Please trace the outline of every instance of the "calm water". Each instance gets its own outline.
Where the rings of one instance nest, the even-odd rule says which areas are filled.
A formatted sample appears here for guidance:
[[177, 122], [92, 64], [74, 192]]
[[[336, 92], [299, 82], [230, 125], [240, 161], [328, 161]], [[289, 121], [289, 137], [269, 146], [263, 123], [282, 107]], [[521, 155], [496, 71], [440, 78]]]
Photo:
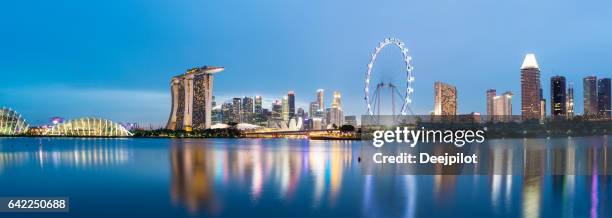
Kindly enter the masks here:
[[[219, 217], [455, 217], [459, 216], [480, 217], [605, 217], [612, 216], [612, 177], [599, 175], [610, 170], [607, 163], [600, 167], [591, 167], [594, 175], [542, 176], [538, 175], [516, 176], [494, 175], [462, 176], [367, 176], [362, 174], [357, 158], [360, 152], [361, 142], [320, 141], [273, 139], [197, 139], [190, 140], [150, 139], [76, 139], [0, 138], [0, 196], [69, 196], [71, 201], [69, 213], [47, 215], [58, 217]], [[560, 164], [579, 166], [607, 158], [611, 135], [587, 138], [537, 139], [510, 139], [489, 141], [491, 145], [510, 149], [512, 154], [525, 157], [526, 161], [507, 164], [528, 169], [522, 162], [534, 163], [544, 165], [555, 164], [555, 155], [566, 157]], [[520, 153], [526, 145], [544, 148], [535, 156], [525, 156]], [[19, 218], [38, 214], [9, 214]], [[551, 147], [565, 149], [546, 152]]]

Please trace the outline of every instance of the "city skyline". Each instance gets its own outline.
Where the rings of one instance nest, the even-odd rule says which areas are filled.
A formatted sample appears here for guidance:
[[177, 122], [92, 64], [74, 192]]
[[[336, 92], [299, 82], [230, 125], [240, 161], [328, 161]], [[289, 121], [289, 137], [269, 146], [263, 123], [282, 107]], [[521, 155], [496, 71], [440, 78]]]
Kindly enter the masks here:
[[[313, 98], [311, 93], [320, 88], [329, 90], [325, 99], [331, 99], [331, 91], [338, 90], [343, 94], [344, 114], [360, 115], [366, 111], [363, 101], [362, 82], [370, 53], [380, 40], [387, 37], [396, 37], [404, 40], [414, 58], [415, 89], [413, 111], [418, 114], [429, 114], [433, 109], [431, 86], [436, 80], [454, 84], [458, 91], [458, 113], [486, 112], [481, 95], [488, 88], [510, 91], [520, 97], [520, 77], [517, 72], [525, 53], [536, 53], [541, 69], [541, 80], [545, 98], [550, 97], [548, 79], [554, 75], [562, 75], [574, 83], [575, 113], [582, 114], [582, 78], [586, 76], [610, 77], [612, 51], [611, 32], [607, 27], [612, 3], [601, 1], [586, 5], [577, 5], [568, 2], [548, 1], [539, 2], [517, 1], [493, 5], [485, 1], [465, 3], [451, 2], [440, 4], [424, 2], [396, 2], [383, 5], [371, 2], [350, 2], [353, 13], [337, 12], [346, 2], [327, 2], [289, 3], [285, 2], [247, 3], [237, 8], [226, 2], [215, 2], [182, 4], [156, 2], [142, 5], [137, 2], [110, 3], [93, 13], [89, 3], [66, 2], [74, 7], [68, 13], [52, 3], [43, 3], [38, 7], [14, 1], [0, 13], [7, 27], [1, 35], [0, 70], [5, 80], [0, 92], [0, 104], [22, 113], [33, 124], [46, 123], [53, 116], [72, 118], [95, 115], [122, 122], [139, 122], [144, 126], [150, 123], [160, 127], [166, 123], [171, 101], [167, 85], [168, 78], [191, 67], [207, 64], [227, 67], [225, 75], [216, 78], [214, 93], [219, 104], [224, 97], [261, 95], [266, 99], [277, 99], [289, 90], [296, 92], [296, 106], [306, 109]], [[401, 62], [398, 52], [391, 49], [383, 52], [378, 66], [393, 71], [396, 62]], [[36, 16], [20, 14], [6, 8], [26, 8]], [[524, 35], [525, 26], [537, 29], [539, 34]], [[520, 112], [520, 103], [514, 102], [513, 111]], [[305, 10], [316, 10], [322, 13], [299, 13]], [[209, 12], [200, 14], [202, 8], [214, 8]], [[73, 25], [85, 26], [75, 33]], [[518, 16], [515, 11], [527, 12]], [[363, 13], [372, 14], [366, 19]], [[370, 10], [380, 6], [381, 10]], [[168, 15], [160, 19], [159, 14]]]

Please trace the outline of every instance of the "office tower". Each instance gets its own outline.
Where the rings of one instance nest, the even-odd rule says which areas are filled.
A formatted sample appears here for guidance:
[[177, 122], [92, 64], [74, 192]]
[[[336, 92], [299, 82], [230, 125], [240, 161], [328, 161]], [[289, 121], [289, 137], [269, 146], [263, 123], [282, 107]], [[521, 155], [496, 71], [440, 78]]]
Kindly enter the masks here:
[[318, 89], [317, 92], [317, 100], [319, 107], [319, 108], [321, 111], [325, 111], [324, 96], [324, 90], [322, 89]]
[[309, 106], [309, 114], [310, 118], [316, 117], [317, 113], [317, 112], [319, 109], [319, 105], [317, 101], [313, 101], [315, 102], [311, 102]]
[[211, 120], [213, 125], [216, 124], [222, 123], [223, 115], [223, 110], [222, 105], [218, 105], [218, 107], [215, 102], [213, 102], [215, 106], [213, 107], [212, 112], [212, 120]]
[[496, 121], [507, 121], [511, 120], [512, 110], [512, 95], [514, 94], [508, 91], [499, 96], [495, 96], [494, 99], [494, 108], [493, 113]]
[[521, 112], [523, 120], [533, 119], [537, 119], [541, 117], [540, 105], [541, 99], [539, 94], [540, 86], [540, 69], [538, 65], [534, 54], [527, 54], [525, 58], [521, 67]]
[[237, 123], [241, 123], [242, 121], [242, 99], [240, 98], [233, 98], [232, 103], [232, 113], [231, 111], [232, 116], [230, 121], [233, 122]]
[[304, 119], [305, 118], [305, 114], [304, 109], [300, 107], [301, 108], [298, 108], [296, 113], [296, 117]]
[[260, 122], [262, 126], [270, 120], [271, 120], [272, 114], [272, 112], [268, 109], [264, 108], [263, 110], [262, 108], [262, 118], [261, 122]]
[[551, 89], [550, 93], [551, 95], [550, 101], [551, 109], [551, 114], [553, 119], [564, 117], [566, 114], [566, 82], [565, 77], [561, 76], [552, 76], [551, 79]]
[[571, 82], [569, 82], [567, 92], [566, 112], [567, 113], [566, 117], [571, 118], [574, 116], [574, 92], [573, 83]]
[[290, 118], [289, 113], [289, 109], [288, 96], [284, 96], [282, 100], [282, 120], [288, 122]]
[[603, 78], [598, 80], [598, 84], [597, 88], [598, 92], [598, 113], [600, 118], [610, 118], [611, 116], [612, 111], [611, 106], [611, 79], [609, 78]]
[[262, 124], [264, 121], [264, 117], [263, 108], [262, 104], [263, 104], [261, 96], [256, 96], [254, 102], [254, 120], [257, 125], [262, 125]]
[[435, 82], [434, 88], [435, 92], [435, 98], [434, 115], [457, 115], [457, 91], [455, 87], [445, 83], [441, 82]]
[[190, 131], [193, 129], [205, 129], [210, 128], [212, 121], [212, 101], [213, 79], [213, 75], [224, 70], [224, 67], [219, 67], [203, 66], [205, 67], [189, 69], [186, 73], [176, 76], [171, 79], [171, 85], [172, 106], [170, 116], [166, 126], [167, 129], [176, 130], [183, 130]]
[[597, 78], [594, 76], [588, 76], [583, 78], [583, 104], [584, 108], [583, 111], [583, 115], [588, 116], [593, 116], [597, 115], [598, 111], [598, 107], [597, 86]]
[[356, 116], [345, 116], [344, 119], [345, 119], [345, 123], [346, 125], [350, 125], [356, 127], [357, 127], [357, 120]]
[[271, 112], [271, 119], [276, 122], [284, 120], [283, 119], [283, 107], [281, 102], [277, 100], [276, 99], [272, 105]]
[[296, 110], [295, 105], [295, 92], [293, 91], [289, 91], [287, 95], [288, 101], [288, 112], [289, 118], [291, 118], [295, 117]]
[[232, 121], [233, 116], [232, 113], [233, 107], [231, 102], [226, 102], [222, 104], [222, 110], [221, 108], [222, 114], [222, 123], [227, 124]]
[[486, 107], [487, 115], [491, 116], [494, 115], [494, 98], [496, 95], [496, 90], [494, 89], [488, 89], [486, 92]]
[[248, 97], [244, 96], [242, 102], [242, 109], [241, 107], [242, 115], [242, 122], [245, 123], [253, 123], [253, 115], [254, 103], [253, 98]]
[[342, 111], [341, 100], [341, 95], [339, 91], [334, 91], [333, 96], [332, 107], [330, 108], [329, 115], [329, 125], [335, 125], [336, 127], [340, 127], [344, 122], [343, 109]]

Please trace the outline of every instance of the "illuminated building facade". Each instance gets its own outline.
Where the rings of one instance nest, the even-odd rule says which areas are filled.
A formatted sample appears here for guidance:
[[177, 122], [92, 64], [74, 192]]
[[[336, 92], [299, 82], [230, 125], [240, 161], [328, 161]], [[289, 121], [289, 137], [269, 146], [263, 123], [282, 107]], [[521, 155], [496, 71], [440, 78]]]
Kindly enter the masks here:
[[232, 110], [231, 114], [232, 116], [230, 121], [236, 123], [241, 123], [242, 121], [242, 99], [240, 98], [233, 98], [232, 103]]
[[604, 118], [611, 118], [612, 113], [611, 104], [611, 79], [609, 78], [598, 79], [598, 87], [597, 85], [598, 93], [598, 109], [599, 117]]
[[319, 106], [319, 110], [324, 111], [325, 111], [324, 96], [324, 89], [318, 89], [317, 92], [317, 102]]
[[568, 85], [567, 93], [566, 112], [566, 117], [571, 118], [574, 116], [574, 91], [573, 84], [571, 81]]
[[493, 113], [496, 121], [507, 121], [511, 120], [512, 110], [512, 95], [514, 95], [510, 92], [506, 92], [502, 94], [502, 95], [494, 97], [494, 109]]
[[43, 134], [50, 136], [79, 136], [102, 137], [129, 137], [134, 135], [126, 129], [126, 128], [119, 124], [106, 119], [99, 118], [85, 117], [86, 118], [81, 118], [67, 121], [53, 126], [46, 132]]
[[253, 123], [253, 121], [254, 115], [253, 117], [254, 103], [253, 98], [248, 97], [244, 97], [242, 100], [242, 106], [241, 110], [242, 114], [242, 123]]
[[289, 91], [287, 95], [288, 105], [288, 117], [290, 118], [294, 118], [295, 116], [296, 111], [295, 102], [295, 92], [293, 91]]
[[224, 67], [217, 67], [205, 66], [200, 68], [194, 68], [189, 70], [184, 74], [173, 77], [171, 81], [171, 85], [172, 107], [170, 117], [166, 127], [167, 129], [176, 130], [183, 130], [190, 131], [193, 129], [205, 129], [210, 128], [212, 121], [212, 101], [213, 75], [224, 70]]
[[496, 90], [494, 89], [490, 89], [486, 91], [486, 105], [487, 115], [492, 116], [490, 115], [494, 115], [494, 98], [496, 95]]
[[598, 110], [597, 93], [597, 78], [594, 76], [588, 76], [583, 78], [583, 104], [584, 108], [583, 111], [583, 115], [588, 116], [592, 116], [596, 115]]
[[551, 96], [550, 100], [551, 112], [553, 119], [564, 117], [566, 114], [566, 81], [565, 77], [561, 76], [552, 76], [551, 79], [551, 90], [550, 92]]
[[26, 133], [29, 129], [29, 126], [24, 118], [14, 110], [7, 108], [0, 108], [0, 135], [17, 135]]
[[341, 102], [341, 95], [339, 91], [334, 91], [332, 105], [329, 112], [329, 121], [328, 125], [339, 127], [343, 125], [344, 123], [344, 117]]
[[442, 82], [435, 82], [434, 88], [435, 92], [435, 96], [434, 115], [457, 115], [457, 92], [456, 87], [450, 85]]
[[255, 96], [254, 105], [254, 118], [255, 124], [259, 125], [263, 125], [262, 123], [266, 122], [265, 117], [265, 115], [263, 110], [263, 106], [262, 97], [260, 96]]
[[523, 120], [533, 119], [537, 119], [541, 117], [541, 109], [540, 87], [541, 89], [540, 80], [540, 69], [537, 63], [536, 58], [534, 54], [527, 54], [525, 58], [521, 67], [521, 112]]

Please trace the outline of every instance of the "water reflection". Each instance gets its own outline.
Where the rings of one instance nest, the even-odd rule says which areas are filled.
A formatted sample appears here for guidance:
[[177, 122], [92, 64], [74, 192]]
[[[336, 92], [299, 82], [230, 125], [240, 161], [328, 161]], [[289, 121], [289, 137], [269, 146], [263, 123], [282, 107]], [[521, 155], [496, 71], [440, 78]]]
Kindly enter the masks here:
[[220, 199], [225, 198], [223, 191], [234, 190], [244, 193], [248, 190], [251, 205], [256, 205], [263, 194], [274, 195], [285, 202], [293, 202], [299, 187], [305, 176], [312, 180], [312, 198], [311, 206], [315, 208], [320, 207], [323, 202], [327, 202], [331, 207], [337, 203], [345, 171], [352, 163], [353, 158], [352, 143], [337, 141], [316, 143], [303, 141], [301, 146], [280, 145], [274, 148], [258, 143], [254, 140], [249, 140], [250, 145], [234, 147], [230, 144], [215, 145], [196, 140], [176, 140], [171, 142], [170, 159], [172, 167], [171, 190], [173, 202], [185, 205], [191, 213], [203, 210], [214, 215], [225, 207]]
[[[15, 168], [28, 163], [36, 163], [41, 168], [52, 167], [56, 168], [61, 167], [73, 167], [79, 169], [88, 169], [107, 166], [122, 165], [126, 163], [129, 159], [131, 151], [122, 143], [114, 139], [105, 140], [91, 139], [40, 139], [36, 141], [31, 141], [27, 144], [0, 143], [0, 173], [7, 168]], [[64, 142], [70, 142], [72, 145], [66, 147]], [[57, 144], [62, 144], [62, 146], [54, 146]]]
[[[120, 190], [122, 195], [156, 206], [147, 208], [128, 208], [143, 216], [181, 217], [206, 216], [260, 217], [288, 216], [347, 217], [521, 217], [605, 217], [611, 215], [612, 180], [609, 174], [608, 137], [558, 139], [514, 139], [492, 140], [485, 146], [466, 148], [484, 158], [479, 166], [458, 166], [457, 170], [468, 167], [476, 172], [486, 172], [481, 175], [402, 175], [385, 176], [364, 175], [358, 158], [361, 154], [361, 142], [291, 140], [217, 139], [166, 140], [44, 139], [0, 139], [0, 186], [14, 186], [14, 190], [0, 190], [0, 195], [8, 193], [28, 193], [29, 187], [14, 185], [26, 180], [48, 180], [50, 184], [69, 184], [69, 188], [62, 189], [62, 194], [84, 197], [79, 191], [90, 190], [93, 182], [101, 192], [88, 192], [91, 198], [113, 203], [107, 191]], [[122, 217], [121, 214], [104, 214], [108, 217]], [[54, 186], [44, 187], [40, 189], [53, 190]], [[56, 173], [66, 175], [57, 178]]]

